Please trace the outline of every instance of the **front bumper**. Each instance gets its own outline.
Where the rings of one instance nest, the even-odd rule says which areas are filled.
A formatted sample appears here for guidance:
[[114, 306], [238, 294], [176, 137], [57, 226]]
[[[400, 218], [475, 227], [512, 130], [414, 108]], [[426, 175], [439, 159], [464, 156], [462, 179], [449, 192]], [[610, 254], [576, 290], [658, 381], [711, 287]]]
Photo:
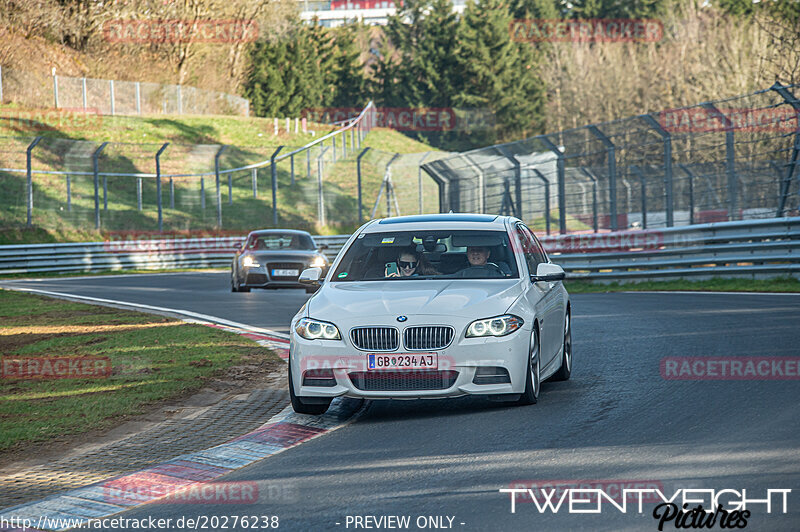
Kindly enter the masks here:
[[[466, 395], [487, 395], [523, 393], [525, 386], [531, 330], [526, 326], [505, 337], [464, 338], [464, 326], [456, 327], [457, 335], [449, 347], [436, 351], [438, 358], [438, 371], [456, 371], [457, 375], [450, 385], [439, 389], [412, 389], [368, 390], [358, 388], [359, 380], [362, 388], [364, 375], [380, 373], [387, 374], [401, 370], [370, 370], [366, 368], [368, 351], [359, 350], [352, 345], [347, 335], [349, 331], [340, 330], [345, 338], [341, 340], [306, 340], [292, 330], [290, 341], [290, 363], [294, 389], [297, 396], [314, 397], [333, 397], [342, 396], [373, 399], [393, 398], [401, 399], [456, 397]], [[478, 367], [501, 367], [507, 369], [511, 382], [502, 384], [474, 384], [473, 380]], [[303, 386], [304, 371], [332, 368], [336, 384], [332, 386]], [[400, 347], [394, 354], [411, 352]], [[452, 380], [444, 378], [441, 382], [449, 384]]]

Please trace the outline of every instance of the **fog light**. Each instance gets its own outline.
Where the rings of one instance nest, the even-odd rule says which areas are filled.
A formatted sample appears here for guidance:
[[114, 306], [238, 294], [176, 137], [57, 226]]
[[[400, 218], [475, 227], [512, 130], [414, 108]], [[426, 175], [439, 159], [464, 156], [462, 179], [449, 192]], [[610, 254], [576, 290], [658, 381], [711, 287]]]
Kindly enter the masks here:
[[308, 370], [303, 373], [303, 377], [302, 386], [332, 387], [336, 385], [336, 380], [334, 376], [332, 368], [325, 368], [323, 369], [314, 369]]
[[510, 377], [506, 368], [500, 367], [477, 367], [472, 383], [481, 385], [496, 384], [510, 384]]

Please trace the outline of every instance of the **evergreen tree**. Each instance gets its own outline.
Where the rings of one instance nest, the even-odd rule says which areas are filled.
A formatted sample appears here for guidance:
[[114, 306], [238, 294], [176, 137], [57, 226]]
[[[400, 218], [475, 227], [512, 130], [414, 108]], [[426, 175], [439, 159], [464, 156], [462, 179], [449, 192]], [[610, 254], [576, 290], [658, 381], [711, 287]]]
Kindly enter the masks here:
[[544, 120], [543, 112], [545, 99], [544, 85], [538, 74], [538, 62], [535, 48], [528, 43], [517, 43], [512, 41], [509, 26], [512, 17], [510, 7], [502, 0], [483, 0], [478, 4], [471, 0], [467, 4], [459, 29], [457, 56], [463, 81], [462, 89], [455, 101], [462, 107], [484, 109], [494, 112], [498, 129], [493, 133], [484, 134], [483, 142], [525, 137], [541, 130]]
[[514, 18], [521, 19], [521, 18], [530, 19], [544, 19], [548, 20], [557, 19], [562, 17], [562, 3], [558, 0], [511, 0], [511, 8]]
[[393, 45], [397, 48], [400, 59], [396, 82], [401, 84], [398, 104], [410, 107], [449, 107], [459, 90], [458, 81], [458, 62], [453, 50], [458, 27], [458, 21], [451, 0], [407, 0], [395, 16], [390, 18], [386, 27], [386, 34]]
[[364, 67], [361, 58], [361, 51], [358, 45], [359, 33], [364, 29], [359, 25], [338, 27], [334, 34], [335, 49], [334, 66], [334, 92], [331, 105], [335, 107], [360, 107], [366, 104]]
[[574, 0], [571, 2], [572, 8], [570, 13], [577, 18], [602, 18], [617, 19], [640, 18], [656, 18], [664, 14], [671, 3], [671, 0]]
[[390, 107], [402, 105], [401, 100], [401, 85], [398, 80], [400, 76], [398, 62], [395, 58], [395, 51], [385, 36], [381, 38], [378, 50], [370, 51], [376, 55], [370, 67], [370, 76], [367, 83], [368, 91], [377, 107]]

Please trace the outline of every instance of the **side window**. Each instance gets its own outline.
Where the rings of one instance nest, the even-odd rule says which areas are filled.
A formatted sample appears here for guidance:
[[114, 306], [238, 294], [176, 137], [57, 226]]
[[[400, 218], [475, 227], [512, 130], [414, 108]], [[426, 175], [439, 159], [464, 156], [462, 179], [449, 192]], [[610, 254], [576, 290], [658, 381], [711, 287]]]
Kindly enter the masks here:
[[531, 235], [522, 224], [517, 224], [516, 229], [517, 235], [522, 246], [522, 251], [529, 270], [529, 274], [534, 275], [536, 274], [538, 264], [541, 262], [537, 257], [535, 252], [536, 248]]
[[523, 226], [524, 231], [529, 234], [534, 244], [534, 253], [536, 256], [539, 263], [544, 263], [548, 262], [547, 256], [540, 242], [533, 232], [527, 227]]

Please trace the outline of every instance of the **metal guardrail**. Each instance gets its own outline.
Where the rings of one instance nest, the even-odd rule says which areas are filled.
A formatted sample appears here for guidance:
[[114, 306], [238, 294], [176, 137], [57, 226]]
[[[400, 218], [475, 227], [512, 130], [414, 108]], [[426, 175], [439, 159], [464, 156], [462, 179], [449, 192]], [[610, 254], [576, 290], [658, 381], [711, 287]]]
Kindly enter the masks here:
[[[568, 279], [611, 280], [634, 280], [726, 276], [771, 277], [785, 275], [800, 277], [800, 217], [715, 223], [653, 230], [606, 233], [574, 234], [541, 238], [553, 262], [562, 265], [568, 274]], [[233, 250], [240, 245], [244, 237], [123, 241], [68, 244], [45, 244], [0, 246], [0, 274], [18, 274], [52, 272], [90, 272], [115, 270], [229, 267]], [[323, 253], [333, 261], [350, 235], [314, 236], [316, 242], [327, 246]]]

